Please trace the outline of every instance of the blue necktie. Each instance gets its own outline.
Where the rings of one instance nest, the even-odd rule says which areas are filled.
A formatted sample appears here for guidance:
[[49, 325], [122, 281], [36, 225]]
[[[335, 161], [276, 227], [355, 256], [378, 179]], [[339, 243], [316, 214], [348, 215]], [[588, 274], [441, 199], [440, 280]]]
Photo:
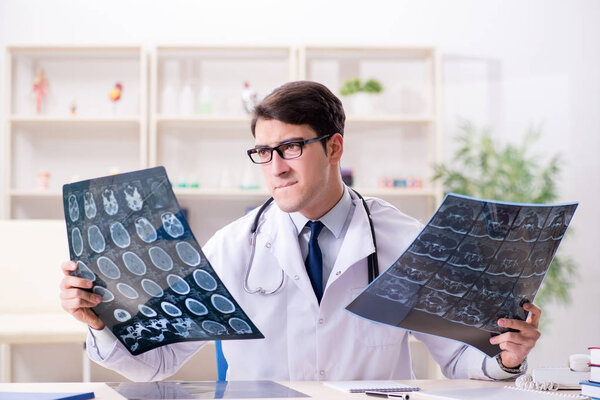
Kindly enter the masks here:
[[320, 304], [323, 292], [323, 267], [322, 254], [318, 242], [318, 237], [321, 231], [324, 227], [323, 223], [319, 221], [308, 221], [307, 226], [311, 229], [311, 234], [308, 245], [308, 255], [305, 264], [314, 291]]

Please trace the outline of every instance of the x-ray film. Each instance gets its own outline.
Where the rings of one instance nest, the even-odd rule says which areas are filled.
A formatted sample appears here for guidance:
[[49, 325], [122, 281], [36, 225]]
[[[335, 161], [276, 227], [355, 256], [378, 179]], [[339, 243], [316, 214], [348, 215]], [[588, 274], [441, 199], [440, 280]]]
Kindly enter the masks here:
[[137, 355], [157, 347], [176, 342], [200, 340], [249, 339], [264, 337], [232, 297], [211, 266], [195, 239], [174, 195], [164, 167], [149, 169], [68, 184], [63, 186], [63, 198], [71, 261], [77, 261], [78, 269], [71, 274], [94, 281], [92, 291], [102, 297], [102, 302], [92, 309], [130, 352]]
[[538, 290], [577, 207], [577, 203], [554, 205], [521, 204], [497, 202], [449, 194], [414, 241], [396, 261], [347, 306], [348, 310], [364, 318], [409, 330], [455, 339], [472, 346], [490, 356], [500, 353], [499, 347], [489, 343], [490, 337], [507, 331], [497, 325], [497, 320], [502, 317], [525, 320], [527, 315], [522, 306], [525, 302], [533, 300]]

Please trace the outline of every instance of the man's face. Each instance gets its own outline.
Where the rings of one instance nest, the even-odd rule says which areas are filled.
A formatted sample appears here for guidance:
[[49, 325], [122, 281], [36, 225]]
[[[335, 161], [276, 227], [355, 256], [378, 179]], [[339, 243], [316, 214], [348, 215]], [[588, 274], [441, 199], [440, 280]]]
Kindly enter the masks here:
[[[321, 141], [304, 145], [302, 154], [299, 158], [288, 160], [283, 160], [275, 150], [273, 153], [273, 157], [270, 163], [260, 165], [268, 188], [280, 209], [286, 212], [300, 212], [307, 217], [315, 219], [320, 217], [320, 207], [327, 202], [327, 188], [330, 181], [331, 171], [329, 157], [325, 154]], [[297, 125], [289, 124], [276, 120], [266, 120], [259, 117], [255, 129], [255, 146], [265, 146], [274, 147], [284, 142], [292, 140], [306, 140], [317, 137], [316, 133], [309, 125]]]

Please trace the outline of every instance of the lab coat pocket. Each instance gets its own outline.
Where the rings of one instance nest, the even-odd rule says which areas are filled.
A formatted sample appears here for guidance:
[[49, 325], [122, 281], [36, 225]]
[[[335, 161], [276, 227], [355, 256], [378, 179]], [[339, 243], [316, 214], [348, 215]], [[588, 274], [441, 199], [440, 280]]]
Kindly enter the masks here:
[[[399, 328], [372, 321], [366, 319], [351, 313], [351, 317], [353, 321], [353, 328], [355, 331], [355, 337], [357, 341], [367, 346], [384, 346], [393, 345], [401, 342], [405, 334], [404, 330]], [[361, 293], [364, 288], [357, 288], [352, 290], [353, 299]]]

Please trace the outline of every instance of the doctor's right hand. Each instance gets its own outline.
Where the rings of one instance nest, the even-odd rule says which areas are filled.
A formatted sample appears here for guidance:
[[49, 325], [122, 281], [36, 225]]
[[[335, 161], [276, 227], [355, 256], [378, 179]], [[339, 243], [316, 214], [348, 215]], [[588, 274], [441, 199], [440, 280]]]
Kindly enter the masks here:
[[65, 276], [62, 280], [59, 286], [60, 290], [60, 296], [62, 308], [72, 315], [78, 320], [90, 326], [91, 328], [99, 330], [103, 329], [105, 325], [91, 309], [102, 301], [102, 297], [94, 293], [81, 289], [90, 289], [93, 285], [92, 281], [74, 276], [69, 275], [69, 272], [77, 270], [77, 264], [72, 261], [67, 261], [60, 266]]

